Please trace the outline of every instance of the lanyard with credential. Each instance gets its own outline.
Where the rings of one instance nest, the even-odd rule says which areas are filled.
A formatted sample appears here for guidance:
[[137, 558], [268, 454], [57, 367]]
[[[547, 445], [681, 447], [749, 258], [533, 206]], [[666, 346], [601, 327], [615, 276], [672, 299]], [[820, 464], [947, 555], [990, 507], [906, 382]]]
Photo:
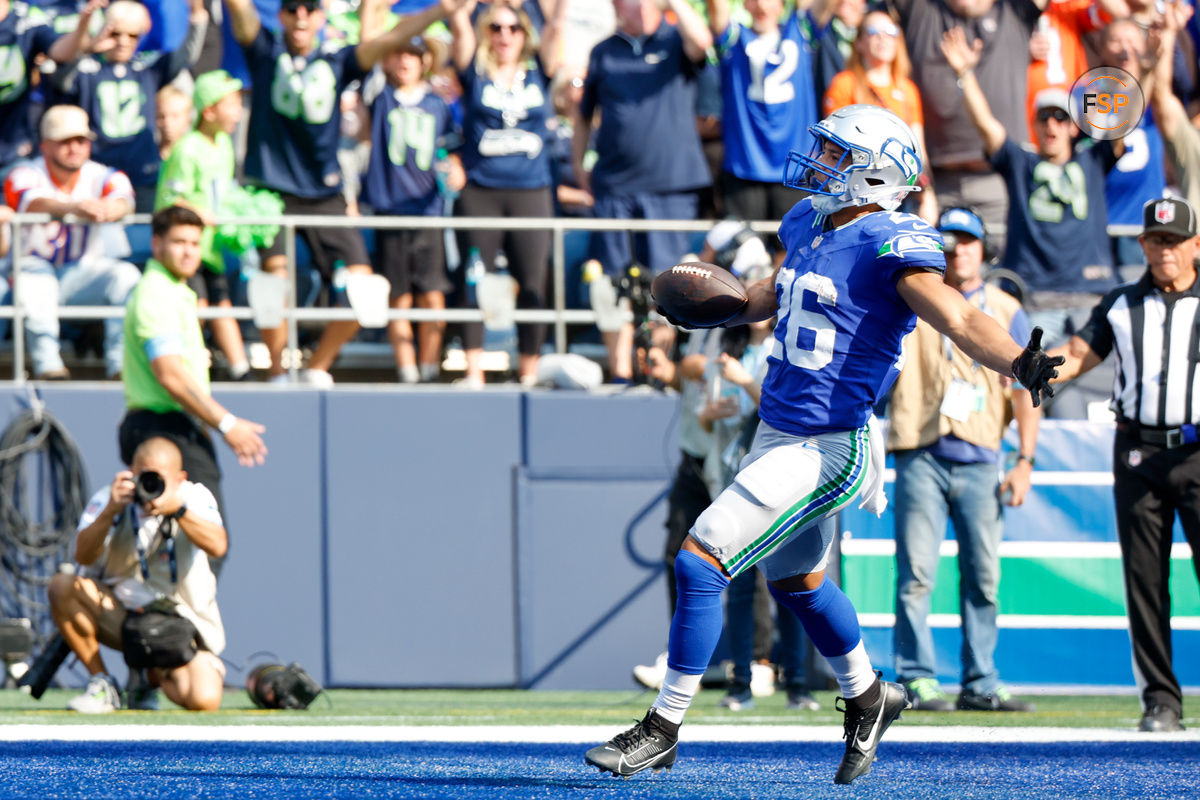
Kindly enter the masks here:
[[[175, 554], [175, 520], [163, 517], [160, 522], [159, 533], [165, 541], [169, 564], [172, 585], [177, 583], [177, 564]], [[140, 509], [130, 506], [136, 510], [133, 516], [135, 545], [142, 573], [145, 580], [149, 580], [150, 575], [146, 551], [142, 544], [140, 535], [141, 519]]]

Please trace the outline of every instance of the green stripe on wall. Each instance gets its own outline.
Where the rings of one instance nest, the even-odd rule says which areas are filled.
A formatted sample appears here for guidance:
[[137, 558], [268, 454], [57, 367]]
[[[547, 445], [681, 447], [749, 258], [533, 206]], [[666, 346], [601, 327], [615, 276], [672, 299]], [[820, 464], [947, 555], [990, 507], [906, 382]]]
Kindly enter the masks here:
[[[1002, 556], [999, 607], [1001, 614], [1099, 616], [1124, 615], [1124, 592], [1119, 558], [1035, 558]], [[843, 556], [843, 585], [859, 613], [894, 613], [895, 565], [893, 556], [849, 554]], [[1178, 616], [1200, 616], [1200, 591], [1190, 558], [1173, 558], [1171, 564], [1171, 587], [1173, 615]], [[959, 613], [957, 558], [943, 556], [940, 560], [930, 613], [949, 614]]]

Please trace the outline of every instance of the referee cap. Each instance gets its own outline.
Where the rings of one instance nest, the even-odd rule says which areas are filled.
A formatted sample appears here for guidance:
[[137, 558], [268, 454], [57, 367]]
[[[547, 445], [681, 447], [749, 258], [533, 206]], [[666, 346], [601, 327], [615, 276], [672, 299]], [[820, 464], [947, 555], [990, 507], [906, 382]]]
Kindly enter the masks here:
[[1144, 234], [1163, 232], [1187, 238], [1197, 236], [1197, 220], [1195, 212], [1188, 202], [1180, 198], [1164, 197], [1146, 203], [1143, 210]]

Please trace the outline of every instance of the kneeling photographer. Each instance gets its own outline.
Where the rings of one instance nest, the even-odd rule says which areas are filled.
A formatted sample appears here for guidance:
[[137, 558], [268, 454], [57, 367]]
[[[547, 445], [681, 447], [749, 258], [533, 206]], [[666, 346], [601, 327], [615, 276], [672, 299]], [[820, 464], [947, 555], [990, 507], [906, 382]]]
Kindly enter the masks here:
[[[121, 695], [101, 656], [100, 644], [121, 651], [132, 674], [143, 671], [151, 687], [160, 687], [171, 701], [189, 710], [218, 710], [223, 694], [224, 666], [217, 655], [225, 646], [225, 633], [216, 600], [216, 581], [208, 560], [226, 553], [227, 536], [212, 493], [202, 485], [187, 481], [178, 447], [168, 439], [154, 436], [137, 447], [129, 470], [118, 471], [111, 485], [94, 494], [80, 520], [75, 548], [75, 560], [85, 568], [77, 575], [58, 573], [49, 584], [51, 613], [63, 638], [92, 676], [84, 692], [70, 701], [68, 708], [83, 713], [105, 713], [122, 708]], [[134, 701], [130, 707], [147, 707]]]

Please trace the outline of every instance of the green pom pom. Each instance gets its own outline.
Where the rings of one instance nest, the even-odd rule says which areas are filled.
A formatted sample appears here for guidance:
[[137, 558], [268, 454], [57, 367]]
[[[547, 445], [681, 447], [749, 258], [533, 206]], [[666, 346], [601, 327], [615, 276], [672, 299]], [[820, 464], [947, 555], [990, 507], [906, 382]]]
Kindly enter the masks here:
[[[225, 196], [216, 215], [225, 218], [265, 218], [281, 216], [285, 205], [279, 195], [269, 190], [247, 187], [238, 187]], [[259, 225], [236, 223], [226, 223], [218, 226], [214, 233], [214, 246], [239, 255], [253, 248], [266, 248], [271, 246], [279, 230], [279, 225]]]

